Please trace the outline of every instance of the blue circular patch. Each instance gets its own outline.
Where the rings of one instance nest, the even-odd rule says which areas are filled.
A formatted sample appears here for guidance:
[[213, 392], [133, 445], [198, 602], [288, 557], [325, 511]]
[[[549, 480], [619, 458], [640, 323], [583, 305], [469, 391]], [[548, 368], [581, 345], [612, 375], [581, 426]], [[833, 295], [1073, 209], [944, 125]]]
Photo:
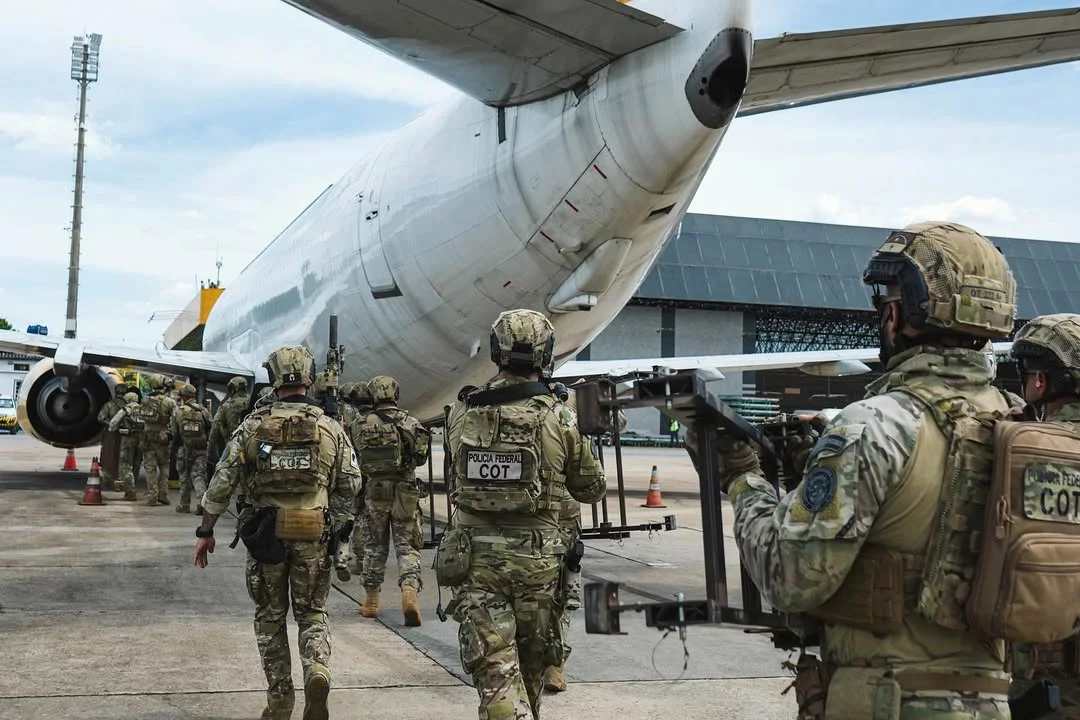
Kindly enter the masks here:
[[836, 495], [837, 479], [835, 473], [830, 469], [819, 467], [811, 472], [803, 481], [802, 496], [802, 502], [806, 509], [814, 513], [820, 512], [830, 505]]

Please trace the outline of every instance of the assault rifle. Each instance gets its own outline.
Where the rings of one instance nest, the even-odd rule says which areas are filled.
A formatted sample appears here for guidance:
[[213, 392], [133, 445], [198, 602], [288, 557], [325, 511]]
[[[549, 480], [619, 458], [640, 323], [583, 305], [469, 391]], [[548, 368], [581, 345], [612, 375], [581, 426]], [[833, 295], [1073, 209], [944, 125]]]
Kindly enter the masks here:
[[326, 357], [326, 392], [324, 404], [324, 409], [327, 414], [335, 418], [340, 418], [338, 402], [339, 379], [343, 371], [345, 351], [344, 345], [338, 345], [338, 319], [337, 315], [330, 315], [329, 320], [329, 342]]

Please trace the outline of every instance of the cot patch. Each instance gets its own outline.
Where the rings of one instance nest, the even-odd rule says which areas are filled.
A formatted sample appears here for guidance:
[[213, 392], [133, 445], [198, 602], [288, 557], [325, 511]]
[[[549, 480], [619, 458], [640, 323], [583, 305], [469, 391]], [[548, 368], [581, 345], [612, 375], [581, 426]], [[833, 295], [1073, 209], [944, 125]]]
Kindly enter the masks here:
[[801, 501], [805, 508], [813, 513], [821, 512], [830, 505], [836, 495], [837, 483], [836, 474], [828, 468], [818, 467], [811, 472], [803, 481]]

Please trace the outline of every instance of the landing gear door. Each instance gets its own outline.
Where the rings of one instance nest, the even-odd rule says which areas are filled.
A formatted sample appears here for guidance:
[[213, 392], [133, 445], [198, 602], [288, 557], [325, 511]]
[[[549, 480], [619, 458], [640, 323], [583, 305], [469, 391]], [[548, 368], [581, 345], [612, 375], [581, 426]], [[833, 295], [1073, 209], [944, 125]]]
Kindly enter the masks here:
[[374, 298], [378, 299], [382, 298], [397, 297], [402, 295], [392, 274], [384, 250], [380, 230], [380, 197], [383, 178], [386, 170], [386, 152], [381, 152], [365, 173], [358, 196], [359, 212], [358, 244], [365, 277]]

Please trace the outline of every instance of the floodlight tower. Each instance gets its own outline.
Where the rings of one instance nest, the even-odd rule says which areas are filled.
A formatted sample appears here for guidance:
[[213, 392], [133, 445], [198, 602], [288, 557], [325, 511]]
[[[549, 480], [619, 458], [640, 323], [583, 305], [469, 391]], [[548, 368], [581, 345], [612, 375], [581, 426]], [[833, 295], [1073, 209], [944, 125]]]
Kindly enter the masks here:
[[79, 107], [73, 214], [71, 228], [71, 241], [65, 333], [64, 338], [75, 338], [77, 323], [78, 282], [79, 270], [85, 142], [87, 93], [89, 84], [98, 80], [99, 52], [102, 37], [99, 33], [75, 37], [72, 45], [71, 78], [79, 83]]

